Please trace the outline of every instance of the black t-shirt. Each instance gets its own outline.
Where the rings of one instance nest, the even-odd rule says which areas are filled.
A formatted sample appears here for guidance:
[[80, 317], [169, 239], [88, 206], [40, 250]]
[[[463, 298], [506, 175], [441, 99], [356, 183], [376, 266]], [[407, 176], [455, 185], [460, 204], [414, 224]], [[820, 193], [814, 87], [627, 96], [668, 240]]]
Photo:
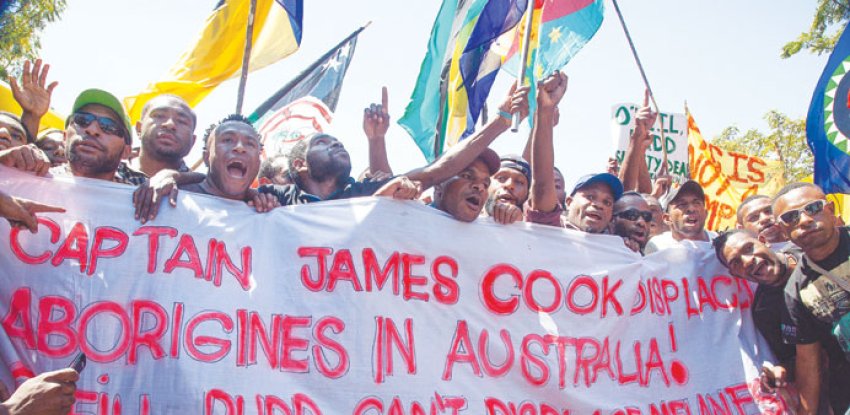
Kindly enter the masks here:
[[357, 182], [352, 178], [348, 178], [344, 185], [335, 192], [324, 199], [312, 194], [308, 193], [302, 189], [297, 184], [281, 185], [263, 185], [258, 188], [259, 193], [266, 193], [275, 195], [282, 206], [297, 205], [318, 202], [324, 200], [332, 200], [347, 199], [356, 197], [371, 196], [391, 179], [376, 181], [369, 179], [362, 182]]
[[[782, 326], [783, 339], [790, 344], [807, 344], [821, 342], [828, 359], [829, 376], [828, 385], [832, 407], [836, 414], [844, 414], [850, 406], [850, 293], [813, 269], [805, 256], [792, 274], [785, 288], [785, 298], [788, 314]], [[850, 281], [850, 232], [845, 228], [841, 228], [839, 243], [835, 251], [822, 261], [818, 261], [817, 265], [837, 277]]]
[[776, 287], [760, 284], [755, 293], [752, 308], [752, 316], [757, 329], [765, 339], [780, 364], [793, 373], [796, 350], [795, 345], [784, 343], [782, 336], [782, 330], [781, 326], [787, 312], [784, 295], [784, 286]]

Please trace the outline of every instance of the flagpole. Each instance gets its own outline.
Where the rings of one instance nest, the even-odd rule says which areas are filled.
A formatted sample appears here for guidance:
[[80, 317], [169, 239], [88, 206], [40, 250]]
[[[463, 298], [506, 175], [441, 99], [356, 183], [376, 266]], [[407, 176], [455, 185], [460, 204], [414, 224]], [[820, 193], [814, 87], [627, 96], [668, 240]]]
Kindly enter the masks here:
[[659, 133], [661, 138], [662, 156], [662, 164], [658, 174], [664, 174], [667, 170], [668, 153], [664, 137], [664, 132], [662, 120], [660, 115], [661, 111], [657, 103], [653, 92], [648, 81], [645, 71], [638, 55], [629, 31], [628, 30], [622, 14], [619, 7], [617, 0], [612, 0], [614, 6], [620, 22], [623, 29], [629, 45], [635, 61], [637, 65], [646, 88], [649, 92], [651, 102], [655, 108], [657, 115], [657, 121], [659, 125]]
[[[528, 0], [525, 26], [523, 36], [523, 49], [519, 68], [520, 68], [518, 76], [519, 87], [524, 86], [526, 79], [526, 65], [530, 49], [530, 41], [533, 19], [534, 0]], [[511, 131], [515, 133], [518, 132], [520, 123], [520, 113], [514, 113], [513, 116]], [[531, 100], [533, 97], [529, 97]]]
[[255, 116], [264, 112], [270, 108], [286, 94], [292, 87], [300, 82], [320, 65], [343, 45], [371, 25], [371, 21], [368, 22], [353, 32], [337, 44], [331, 48], [308, 67], [294, 78], [277, 92], [257, 107], [257, 108], [249, 117], [252, 123], [256, 121]]
[[251, 51], [252, 46], [254, 23], [256, 8], [257, 4], [257, 0], [251, 0], [247, 24], [245, 46], [243, 57], [240, 80], [237, 98], [236, 113], [241, 114], [242, 110], [249, 69]]

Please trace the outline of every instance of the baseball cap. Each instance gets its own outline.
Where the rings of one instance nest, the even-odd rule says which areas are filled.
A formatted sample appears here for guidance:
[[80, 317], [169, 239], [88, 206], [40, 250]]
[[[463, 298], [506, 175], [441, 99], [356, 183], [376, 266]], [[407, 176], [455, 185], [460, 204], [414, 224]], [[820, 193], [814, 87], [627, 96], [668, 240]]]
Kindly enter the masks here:
[[497, 153], [493, 150], [488, 147], [483, 150], [476, 159], [479, 159], [483, 161], [487, 167], [490, 175], [494, 174], [499, 171], [500, 165], [500, 159]]
[[[106, 91], [92, 88], [84, 91], [79, 94], [75, 100], [72, 109], [71, 114], [75, 113], [85, 106], [91, 104], [97, 104], [108, 108], [116, 114], [126, 130], [127, 135], [124, 140], [129, 144], [132, 142], [132, 130], [130, 121], [120, 100], [110, 93]], [[71, 118], [70, 115], [66, 121], [66, 127]]]
[[529, 163], [525, 159], [518, 155], [514, 154], [510, 154], [500, 157], [500, 168], [510, 168], [518, 171], [525, 175], [530, 184], [531, 178], [531, 172]]
[[689, 193], [693, 193], [699, 195], [700, 199], [705, 197], [703, 188], [695, 180], [687, 180], [680, 186], [675, 188], [671, 188], [665, 197], [662, 198], [661, 203], [664, 210], [667, 211], [669, 204], [676, 200], [681, 195]]
[[611, 190], [615, 201], [619, 199], [622, 195], [624, 190], [622, 183], [617, 177], [609, 173], [600, 173], [596, 174], [589, 174], [581, 177], [576, 183], [571, 191], [570, 196], [574, 195], [580, 189], [595, 183], [605, 183]]

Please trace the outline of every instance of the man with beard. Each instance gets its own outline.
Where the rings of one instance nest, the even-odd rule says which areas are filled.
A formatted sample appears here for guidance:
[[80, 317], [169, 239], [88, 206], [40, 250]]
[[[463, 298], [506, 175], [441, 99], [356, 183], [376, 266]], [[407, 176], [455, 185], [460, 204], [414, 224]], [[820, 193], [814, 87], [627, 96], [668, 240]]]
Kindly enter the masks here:
[[[810, 414], [818, 413], [820, 392], [824, 386], [830, 391], [830, 403], [835, 414], [845, 414], [850, 406], [850, 348], [850, 230], [837, 227], [833, 203], [826, 200], [826, 196], [820, 188], [810, 183], [794, 183], [782, 188], [773, 201], [773, 212], [786, 236], [804, 252], [803, 259], [790, 277], [785, 289], [785, 299], [789, 314], [783, 327], [784, 341], [796, 345], [796, 375], [803, 413]], [[822, 386], [823, 357], [827, 358], [829, 370], [828, 383]]]
[[736, 227], [739, 229], [746, 229], [758, 236], [759, 239], [776, 251], [780, 251], [790, 244], [788, 240], [774, 219], [772, 209], [772, 201], [767, 195], [752, 195], [743, 200], [737, 210], [737, 222]]
[[[432, 206], [451, 215], [456, 219], [465, 222], [472, 222], [479, 216], [487, 198], [488, 189], [491, 183], [491, 176], [495, 175], [500, 169], [499, 156], [492, 150], [486, 147], [477, 158], [458, 174], [439, 184], [434, 187], [434, 199]], [[502, 223], [510, 223], [500, 221], [497, 215], [496, 220]]]
[[622, 195], [623, 189], [621, 182], [617, 177], [608, 173], [592, 174], [581, 177], [565, 201], [567, 215], [565, 219], [561, 215], [555, 183], [554, 170], [553, 132], [556, 116], [556, 108], [567, 90], [567, 77], [562, 72], [557, 72], [538, 84], [537, 97], [537, 107], [532, 135], [532, 149], [531, 153], [532, 181], [529, 203], [525, 213], [526, 221], [553, 226], [558, 226], [590, 233], [605, 233], [608, 228], [614, 202]]
[[669, 231], [650, 239], [644, 251], [648, 254], [674, 246], [685, 240], [701, 242], [710, 242], [717, 234], [704, 229], [707, 215], [705, 204], [704, 190], [698, 183], [692, 180], [688, 180], [679, 187], [671, 190], [663, 203], [665, 211], [663, 217], [666, 224], [670, 227]]
[[636, 252], [642, 253], [649, 239], [649, 225], [652, 221], [653, 214], [648, 204], [642, 195], [633, 191], [623, 192], [621, 197], [614, 203], [611, 223], [612, 233], [622, 237], [628, 247]]
[[67, 118], [65, 134], [69, 164], [55, 168], [50, 171], [57, 174], [71, 174], [78, 177], [104, 180], [127, 184], [134, 184], [134, 180], [126, 175], [118, 174], [118, 168], [121, 160], [129, 155], [131, 148], [130, 122], [120, 101], [110, 93], [97, 89], [90, 89], [82, 92], [75, 100], [71, 115]]
[[663, 220], [663, 209], [658, 199], [650, 194], [642, 194], [645, 200], [648, 204], [653, 214], [653, 218], [649, 228], [649, 232], [650, 238], [663, 233], [669, 231], [669, 227]]
[[763, 389], [771, 392], [778, 388], [783, 388], [793, 381], [795, 347], [782, 341], [782, 323], [784, 316], [788, 314], [785, 304], [784, 288], [798, 261], [796, 257], [789, 253], [780, 253], [770, 248], [752, 231], [741, 228], [718, 235], [712, 242], [718, 260], [729, 269], [730, 275], [758, 284], [751, 306], [752, 317], [757, 328], [768, 343], [777, 360], [776, 364], [769, 368], [764, 368], [761, 379]]
[[[351, 169], [351, 162], [349, 154], [338, 139], [325, 133], [317, 133], [296, 144], [289, 154], [290, 170], [293, 176], [294, 183], [282, 186], [274, 185], [259, 186], [259, 192], [276, 195], [282, 206], [310, 203], [322, 201], [375, 195], [384, 185], [390, 185], [391, 192], [395, 198], [402, 194], [414, 194], [449, 179], [470, 166], [489, 145], [493, 140], [510, 127], [510, 120], [502, 116], [496, 117], [474, 134], [451, 148], [433, 163], [409, 172], [395, 179], [359, 182], [350, 177]], [[500, 112], [527, 114], [528, 110], [527, 94], [529, 87], [513, 88], [500, 107]], [[486, 199], [482, 198], [479, 212]]]
[[144, 176], [151, 177], [164, 170], [183, 172], [190, 171], [183, 159], [191, 151], [196, 139], [194, 132], [197, 120], [195, 113], [183, 99], [175, 95], [163, 94], [155, 97], [148, 101], [143, 107], [140, 120], [135, 125], [141, 144], [139, 157], [135, 158], [129, 163], [122, 163], [122, 168], [131, 167], [135, 170], [142, 172]]
[[484, 213], [503, 223], [505, 213], [516, 220], [522, 219], [522, 209], [528, 197], [528, 190], [530, 182], [530, 167], [526, 160], [517, 155], [508, 155], [501, 158], [498, 170], [492, 175], [488, 191], [487, 201], [485, 205]]

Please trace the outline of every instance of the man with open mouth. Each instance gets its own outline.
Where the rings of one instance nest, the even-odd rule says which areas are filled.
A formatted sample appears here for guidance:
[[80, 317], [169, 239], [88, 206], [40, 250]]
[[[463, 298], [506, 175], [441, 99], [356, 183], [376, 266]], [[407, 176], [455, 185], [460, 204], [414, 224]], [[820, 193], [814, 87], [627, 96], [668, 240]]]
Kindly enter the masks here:
[[[850, 408], [850, 320], [850, 229], [838, 227], [833, 204], [818, 186], [810, 183], [792, 183], [780, 190], [773, 200], [773, 214], [786, 236], [803, 251], [803, 258], [790, 277], [785, 289], [785, 299], [788, 315], [782, 330], [785, 342], [796, 345], [796, 375], [803, 414], [823, 413], [824, 409], [818, 399], [823, 388], [838, 393], [830, 393], [830, 403], [834, 414], [845, 414]], [[824, 361], [828, 362], [828, 376], [823, 376]]]
[[254, 206], [258, 212], [265, 212], [277, 207], [277, 200], [269, 195], [259, 195], [250, 188], [259, 171], [261, 147], [260, 135], [246, 118], [237, 114], [233, 114], [214, 124], [207, 130], [204, 139], [204, 161], [208, 168], [208, 173], [202, 182], [185, 185], [179, 187], [192, 192], [206, 194], [233, 200], [244, 201]]
[[780, 251], [792, 244], [789, 241], [773, 217], [772, 204], [771, 198], [765, 195], [752, 195], [743, 200], [737, 210], [737, 222], [736, 227], [739, 229], [746, 229], [753, 233], [763, 242], [776, 251]]
[[648, 254], [677, 245], [682, 241], [710, 242], [717, 234], [704, 228], [707, 215], [704, 190], [698, 183], [692, 180], [688, 180], [680, 186], [670, 190], [662, 202], [664, 210], [663, 219], [671, 229], [650, 239], [644, 251]]
[[479, 216], [488, 198], [488, 189], [491, 183], [491, 176], [497, 173], [500, 167], [499, 157], [493, 150], [486, 148], [477, 158], [458, 174], [435, 186], [432, 206], [451, 215], [456, 219], [465, 222], [472, 222]]

